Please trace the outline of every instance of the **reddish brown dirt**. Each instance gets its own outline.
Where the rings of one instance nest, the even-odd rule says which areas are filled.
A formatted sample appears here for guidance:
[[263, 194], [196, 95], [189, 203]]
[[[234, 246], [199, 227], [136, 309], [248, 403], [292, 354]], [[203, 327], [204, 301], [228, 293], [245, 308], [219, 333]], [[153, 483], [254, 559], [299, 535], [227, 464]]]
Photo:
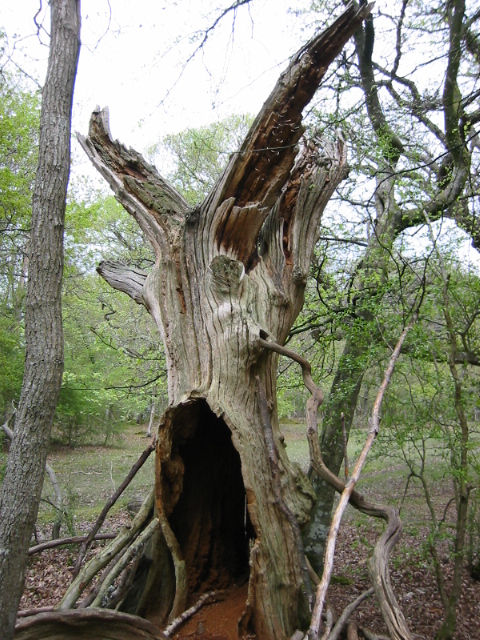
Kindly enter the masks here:
[[174, 635], [174, 640], [235, 640], [238, 638], [237, 629], [238, 622], [245, 608], [248, 585], [246, 584], [241, 587], [233, 587], [226, 591], [222, 599], [211, 604], [207, 604], [203, 607], [188, 621], [179, 629], [178, 633]]

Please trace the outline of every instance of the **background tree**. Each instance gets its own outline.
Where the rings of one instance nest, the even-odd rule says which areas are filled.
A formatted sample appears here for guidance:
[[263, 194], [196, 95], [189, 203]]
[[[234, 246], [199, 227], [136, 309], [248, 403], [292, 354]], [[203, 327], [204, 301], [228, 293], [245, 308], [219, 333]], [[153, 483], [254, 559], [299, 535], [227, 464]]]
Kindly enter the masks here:
[[32, 224], [29, 243], [29, 266], [25, 326], [26, 359], [24, 376], [14, 435], [2, 489], [0, 505], [0, 626], [4, 638], [8, 640], [12, 637], [18, 607], [23, 587], [26, 556], [39, 504], [51, 426], [60, 388], [63, 368], [63, 350], [61, 300], [61, 289], [63, 270], [63, 232], [66, 194], [70, 165], [70, 138], [72, 97], [80, 44], [80, 6], [76, 0], [53, 0], [51, 6], [51, 41], [47, 77], [43, 91], [40, 123], [39, 156], [32, 205]]
[[[427, 218], [433, 221], [448, 218], [469, 234], [475, 245], [478, 232], [475, 211], [478, 205], [473, 187], [478, 179], [478, 155], [475, 126], [478, 116], [474, 101], [477, 94], [475, 36], [476, 9], [461, 2], [425, 6], [422, 2], [404, 1], [393, 8], [381, 7], [355, 35], [354, 44], [346, 49], [328, 86], [332, 99], [330, 112], [313, 112], [311, 122], [319, 132], [334, 123], [343, 128], [352, 150], [352, 180], [343, 182], [331, 204], [341, 211], [321, 233], [318, 266], [314, 273], [321, 302], [322, 314], [312, 313], [309, 319], [300, 320], [306, 327], [331, 326], [334, 332], [325, 332], [330, 342], [339, 333], [343, 352], [337, 363], [326, 403], [321, 441], [327, 467], [337, 473], [344, 455], [340, 416], [343, 411], [348, 432], [357, 409], [365, 371], [372, 355], [383, 340], [380, 317], [376, 310], [381, 300], [391, 289], [393, 275], [400, 279], [410, 268], [408, 230], [427, 225]], [[322, 482], [314, 480], [318, 500], [305, 535], [307, 548], [317, 569], [329, 525], [333, 494]], [[343, 249], [346, 267], [339, 297], [338, 288], [339, 278], [332, 279], [332, 258], [326, 259], [326, 246], [330, 257]], [[405, 314], [414, 302], [412, 298], [399, 296], [399, 313]], [[414, 52], [420, 50], [431, 53], [419, 64]], [[323, 3], [315, 3], [314, 9], [323, 11]], [[345, 252], [346, 243], [353, 248]], [[393, 271], [388, 267], [394, 259]]]
[[38, 96], [24, 89], [20, 78], [4, 72], [0, 76], [0, 110], [2, 114], [0, 121], [0, 316], [0, 414], [3, 418], [10, 407], [11, 400], [18, 399], [23, 371], [23, 304], [25, 296], [28, 242], [30, 227], [31, 196], [37, 159], [39, 103]]

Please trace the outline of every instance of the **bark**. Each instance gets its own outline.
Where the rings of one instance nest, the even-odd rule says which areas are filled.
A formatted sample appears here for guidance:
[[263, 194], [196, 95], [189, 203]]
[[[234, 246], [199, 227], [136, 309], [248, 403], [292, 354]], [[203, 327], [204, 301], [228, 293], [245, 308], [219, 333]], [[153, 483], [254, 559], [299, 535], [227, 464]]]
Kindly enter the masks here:
[[63, 369], [63, 345], [61, 303], [61, 294], [63, 263], [63, 239], [65, 204], [70, 164], [71, 106], [80, 44], [80, 5], [78, 0], [53, 0], [51, 4], [51, 41], [46, 81], [43, 91], [40, 128], [39, 157], [32, 203], [32, 221], [29, 251], [29, 268], [25, 318], [26, 357], [23, 384], [17, 413], [14, 437], [10, 450], [0, 503], [0, 624], [3, 639], [8, 640], [12, 637], [18, 605], [23, 588], [27, 552], [37, 513], [43, 482], [47, 450], [53, 417], [60, 389]]
[[[62, 512], [63, 500], [59, 484], [54, 470], [46, 461], [45, 466], [45, 470], [50, 480], [55, 494], [56, 501], [55, 508], [57, 509], [55, 522], [52, 534], [52, 538], [55, 539], [59, 537], [62, 518]], [[11, 416], [6, 421], [3, 426], [3, 430], [11, 442], [13, 439], [13, 431], [9, 428], [8, 424], [15, 414], [15, 409]]]
[[[116, 197], [142, 228], [156, 252], [156, 265], [145, 278], [111, 265], [99, 267], [101, 275], [112, 285], [145, 306], [155, 319], [164, 343], [168, 372], [169, 406], [159, 425], [156, 455], [155, 504], [161, 530], [152, 537], [139, 566], [138, 577], [121, 608], [161, 624], [175, 617], [205, 592], [230, 586], [239, 574], [250, 571], [248, 597], [240, 627], [242, 633], [254, 632], [263, 640], [289, 637], [295, 628], [307, 627], [311, 608], [304, 590], [297, 527], [306, 522], [314, 494], [306, 477], [288, 459], [280, 438], [276, 408], [276, 358], [262, 343], [267, 338], [282, 345], [303, 303], [304, 290], [321, 214], [335, 187], [345, 174], [345, 150], [342, 142], [324, 144], [323, 149], [297, 148], [302, 134], [302, 111], [310, 101], [329, 65], [371, 8], [351, 5], [331, 27], [313, 39], [294, 57], [256, 119], [239, 153], [234, 155], [210, 195], [194, 210], [137, 153], [110, 139], [106, 110], [93, 113], [88, 138], [79, 137], [85, 151], [115, 192]], [[265, 401], [260, 398], [257, 389], [264, 389]]]

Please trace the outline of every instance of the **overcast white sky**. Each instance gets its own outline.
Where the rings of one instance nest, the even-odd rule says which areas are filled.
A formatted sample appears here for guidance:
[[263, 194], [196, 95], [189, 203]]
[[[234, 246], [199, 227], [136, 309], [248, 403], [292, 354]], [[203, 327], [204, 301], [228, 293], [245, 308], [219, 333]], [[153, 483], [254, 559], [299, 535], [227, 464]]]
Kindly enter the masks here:
[[[141, 152], [166, 134], [210, 123], [232, 113], [258, 113], [289, 57], [315, 32], [302, 18], [290, 14], [289, 7], [301, 9], [309, 6], [311, 0], [252, 0], [249, 5], [238, 8], [233, 26], [233, 13], [229, 13], [215, 28], [203, 50], [184, 68], [198, 43], [191, 40], [195, 33], [212, 25], [222, 10], [232, 4], [233, 0], [89, 0], [82, 0], [82, 47], [75, 91], [73, 129], [86, 134], [90, 113], [96, 105], [109, 106], [112, 136]], [[34, 18], [40, 7], [44, 7], [36, 20], [49, 31], [49, 17], [45, 12], [48, 0], [5, 0], [0, 6], [0, 27], [6, 31], [13, 60], [42, 84], [48, 53], [48, 35], [41, 31], [38, 36]], [[93, 185], [106, 186], [77, 145], [73, 144], [73, 174], [86, 174]], [[468, 261], [478, 262], [478, 256], [466, 238], [462, 249]], [[377, 7], [388, 5], [391, 0], [378, 0]], [[377, 48], [387, 44], [379, 42]]]
[[[302, 21], [287, 12], [292, 0], [255, 0], [237, 10], [234, 29], [232, 12], [225, 16], [212, 33], [203, 50], [184, 68], [185, 63], [197, 45], [190, 41], [195, 32], [212, 24], [219, 13], [218, 5], [228, 6], [234, 0], [109, 0], [82, 0], [82, 48], [75, 92], [74, 129], [83, 132], [87, 130], [89, 114], [96, 104], [110, 107], [111, 130], [114, 137], [140, 151], [167, 133], [209, 123], [231, 113], [257, 113], [291, 54], [312, 34], [312, 30], [301, 33]], [[48, 54], [48, 35], [42, 31], [37, 36], [34, 17], [41, 5], [40, 0], [17, 0], [3, 3], [0, 9], [0, 24], [7, 34], [14, 61], [42, 83]], [[48, 32], [49, 17], [42, 10], [37, 19]], [[295, 7], [306, 6], [309, 0], [303, 0]]]

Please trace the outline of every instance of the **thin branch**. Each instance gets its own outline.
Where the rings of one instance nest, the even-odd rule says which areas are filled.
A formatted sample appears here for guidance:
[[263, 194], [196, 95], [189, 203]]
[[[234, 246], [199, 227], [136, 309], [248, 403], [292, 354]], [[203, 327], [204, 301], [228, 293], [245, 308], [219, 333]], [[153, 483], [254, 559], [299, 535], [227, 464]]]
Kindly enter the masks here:
[[340, 617], [334, 627], [332, 631], [328, 637], [328, 640], [337, 640], [343, 630], [349, 619], [356, 609], [369, 597], [374, 593], [374, 589], [370, 588], [359, 596], [344, 609]]
[[345, 480], [347, 480], [349, 476], [349, 472], [348, 455], [347, 451], [348, 441], [348, 437], [346, 429], [345, 420], [345, 415], [343, 411], [341, 414], [341, 421], [343, 440], [343, 445], [344, 453], [343, 451], [344, 458]]
[[[29, 548], [28, 555], [30, 556], [48, 549], [74, 544], [79, 544], [83, 542], [87, 539], [87, 536], [72, 536], [72, 537], [50, 540], [39, 544]], [[97, 541], [114, 539], [117, 535], [117, 533], [105, 533], [96, 535], [93, 539], [93, 541]]]
[[308, 636], [312, 640], [317, 640], [321, 624], [321, 618], [325, 599], [333, 569], [336, 541], [342, 518], [355, 486], [359, 479], [368, 454], [378, 433], [380, 411], [384, 395], [392, 376], [395, 365], [400, 353], [404, 340], [414, 321], [413, 319], [408, 326], [403, 330], [392, 354], [373, 407], [371, 424], [368, 436], [353, 471], [352, 476], [348, 479], [333, 517], [327, 541], [324, 562], [324, 569], [321, 581], [317, 588], [316, 600]]
[[79, 572], [87, 551], [91, 543], [102, 526], [109, 511], [114, 504], [130, 483], [151, 454], [155, 449], [155, 438], [146, 448], [134, 464], [125, 478], [116, 491], [112, 494], [103, 508], [96, 521], [85, 540], [79, 552], [73, 574], [73, 578], [77, 576]]
[[175, 619], [165, 628], [163, 632], [165, 636], [170, 637], [177, 629], [180, 626], [188, 619], [194, 615], [203, 606], [210, 600], [217, 598], [223, 595], [224, 591], [212, 591], [204, 594], [199, 598], [195, 604]]

